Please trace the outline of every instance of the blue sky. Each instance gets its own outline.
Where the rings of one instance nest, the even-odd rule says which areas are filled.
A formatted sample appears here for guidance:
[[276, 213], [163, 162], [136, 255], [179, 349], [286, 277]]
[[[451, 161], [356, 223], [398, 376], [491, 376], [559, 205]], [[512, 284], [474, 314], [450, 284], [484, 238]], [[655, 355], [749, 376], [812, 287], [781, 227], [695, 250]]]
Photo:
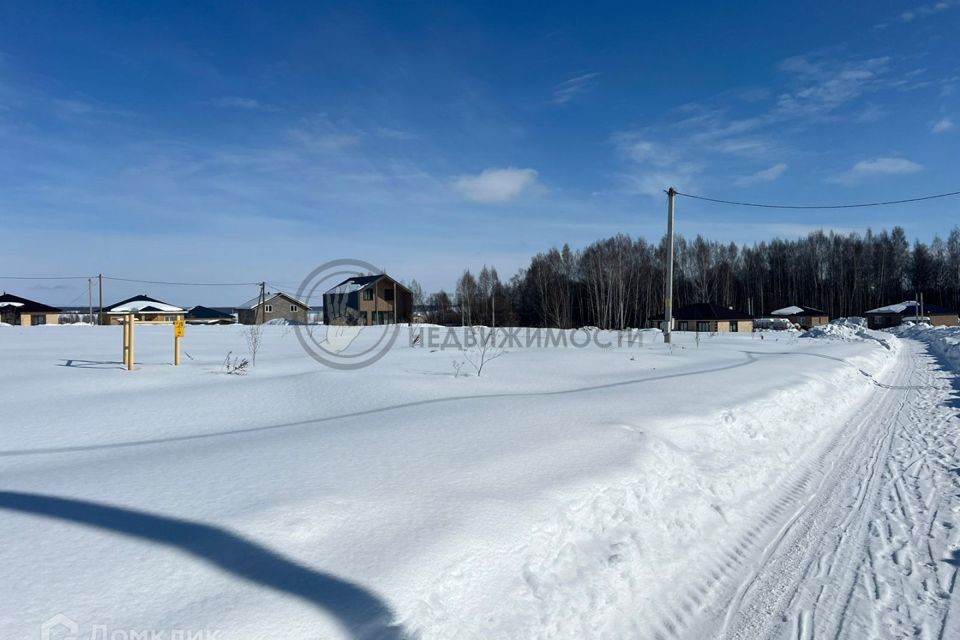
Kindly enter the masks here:
[[[6, 275], [108, 274], [153, 280], [260, 281], [292, 286], [318, 263], [341, 257], [364, 258], [403, 280], [417, 278], [428, 291], [450, 287], [463, 268], [494, 264], [507, 277], [537, 252], [567, 241], [574, 247], [620, 232], [655, 240], [664, 233], [664, 187], [722, 198], [817, 204], [907, 197], [960, 189], [960, 2], [545, 3], [260, 3], [2, 2], [0, 6], [0, 220]], [[895, 208], [805, 213], [737, 208], [680, 200], [678, 232], [740, 243], [800, 235], [820, 226], [843, 231], [903, 225], [913, 239], [944, 235], [956, 224], [959, 201], [947, 199]], [[249, 296], [244, 292], [112, 284], [107, 299], [142, 290], [183, 303], [231, 304]], [[31, 285], [0, 282], [0, 287], [29, 293]]]

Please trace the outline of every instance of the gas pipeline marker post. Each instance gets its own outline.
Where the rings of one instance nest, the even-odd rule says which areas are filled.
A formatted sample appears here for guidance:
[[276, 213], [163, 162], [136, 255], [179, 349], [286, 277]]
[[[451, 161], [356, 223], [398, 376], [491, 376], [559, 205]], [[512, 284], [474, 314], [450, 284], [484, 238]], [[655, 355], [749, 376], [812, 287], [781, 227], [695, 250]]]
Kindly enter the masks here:
[[181, 339], [185, 334], [185, 321], [182, 317], [174, 320], [174, 366], [179, 366], [180, 362], [181, 343]]

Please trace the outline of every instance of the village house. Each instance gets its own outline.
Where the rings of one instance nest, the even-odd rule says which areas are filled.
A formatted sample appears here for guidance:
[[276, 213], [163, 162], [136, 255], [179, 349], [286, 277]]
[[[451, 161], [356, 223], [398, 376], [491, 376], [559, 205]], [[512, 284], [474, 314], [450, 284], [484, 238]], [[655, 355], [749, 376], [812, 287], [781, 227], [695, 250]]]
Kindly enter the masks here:
[[[702, 333], [727, 332], [752, 332], [754, 319], [750, 314], [727, 307], [711, 303], [696, 303], [673, 310], [674, 331], [694, 331]], [[649, 326], [654, 327], [661, 327], [665, 318], [661, 315], [650, 317]]]
[[249, 325], [274, 321], [285, 321], [292, 324], [307, 324], [310, 307], [303, 302], [286, 293], [280, 292], [266, 292], [262, 300], [260, 296], [253, 299], [236, 308], [237, 315], [239, 323]]
[[413, 313], [413, 297], [410, 290], [386, 274], [351, 277], [326, 292], [323, 297], [324, 305], [324, 323], [330, 325], [376, 325], [400, 323], [411, 323]]
[[922, 305], [915, 301], [905, 301], [900, 303], [874, 309], [868, 311], [864, 314], [871, 329], [879, 329], [898, 326], [904, 322], [910, 320], [923, 321], [935, 326], [943, 325], [950, 326], [957, 326], [960, 322], [957, 311], [950, 310], [939, 306], [926, 304]]
[[201, 306], [196, 306], [188, 310], [185, 316], [185, 320], [187, 324], [196, 325], [220, 325], [233, 324], [237, 323], [237, 317], [232, 313], [226, 310], [219, 309]]
[[171, 323], [178, 319], [183, 318], [186, 313], [185, 309], [149, 297], [144, 294], [141, 294], [103, 308], [104, 323], [112, 325], [122, 324], [125, 316], [132, 313], [137, 321], [163, 323]]
[[4, 292], [0, 297], [0, 322], [11, 325], [28, 326], [35, 326], [51, 324], [59, 324], [61, 309]]
[[790, 306], [772, 311], [769, 315], [774, 318], [784, 318], [794, 325], [798, 325], [805, 329], [828, 324], [830, 320], [829, 315], [825, 311], [805, 306]]

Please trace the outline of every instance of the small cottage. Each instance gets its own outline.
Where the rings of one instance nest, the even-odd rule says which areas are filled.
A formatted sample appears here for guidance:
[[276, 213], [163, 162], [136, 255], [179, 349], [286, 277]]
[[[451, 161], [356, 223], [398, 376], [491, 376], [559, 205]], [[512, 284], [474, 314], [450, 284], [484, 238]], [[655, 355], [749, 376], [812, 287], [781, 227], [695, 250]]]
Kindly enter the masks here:
[[104, 323], [113, 325], [122, 324], [125, 316], [132, 313], [139, 322], [172, 323], [178, 319], [183, 318], [186, 313], [185, 309], [151, 298], [144, 294], [141, 294], [103, 308]]
[[[754, 319], [750, 314], [728, 307], [711, 303], [696, 303], [673, 310], [674, 331], [694, 331], [702, 333], [727, 332], [752, 332]], [[648, 324], [652, 327], [660, 327], [665, 319], [662, 314], [651, 318]]]
[[784, 318], [794, 325], [798, 325], [805, 329], [828, 324], [830, 320], [829, 315], [825, 311], [805, 306], [788, 306], [771, 312], [770, 316], [774, 318]]
[[237, 324], [237, 317], [227, 310], [207, 307], [203, 306], [196, 306], [188, 310], [185, 316], [185, 320], [187, 324], [196, 325], [216, 325]]
[[394, 279], [385, 274], [351, 277], [324, 293], [324, 323], [330, 325], [376, 325], [400, 323], [411, 323], [413, 314], [413, 297], [411, 291]]
[[61, 309], [28, 299], [4, 292], [0, 297], [0, 322], [11, 325], [28, 326], [35, 326], [51, 324], [59, 324]]
[[235, 309], [239, 323], [247, 325], [258, 324], [273, 321], [285, 321], [292, 324], [307, 324], [310, 307], [303, 302], [286, 293], [280, 292], [266, 292], [262, 300], [260, 296], [243, 304]]
[[957, 326], [960, 322], [957, 311], [947, 309], [939, 306], [926, 304], [922, 305], [915, 301], [905, 301], [900, 303], [890, 305], [870, 310], [864, 314], [871, 329], [879, 329], [898, 326], [904, 322], [910, 320], [926, 322], [935, 326], [943, 325], [950, 326]]

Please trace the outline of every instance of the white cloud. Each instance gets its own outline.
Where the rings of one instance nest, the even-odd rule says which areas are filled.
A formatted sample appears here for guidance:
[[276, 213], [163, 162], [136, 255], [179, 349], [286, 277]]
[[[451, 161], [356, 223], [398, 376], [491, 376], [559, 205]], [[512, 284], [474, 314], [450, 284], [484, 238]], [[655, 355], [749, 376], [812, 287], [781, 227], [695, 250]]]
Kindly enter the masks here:
[[783, 163], [778, 163], [768, 168], [761, 170], [753, 174], [738, 178], [734, 183], [738, 186], [748, 186], [759, 183], [776, 181], [787, 169], [787, 164]]
[[587, 73], [576, 76], [565, 81], [555, 87], [553, 100], [554, 104], [564, 104], [570, 101], [578, 95], [591, 90], [597, 86], [597, 81], [598, 73]]
[[627, 193], [646, 195], [655, 198], [661, 197], [666, 187], [671, 186], [692, 190], [697, 175], [704, 169], [702, 161], [686, 159], [697, 155], [692, 148], [694, 144], [689, 140], [674, 140], [669, 144], [654, 143], [645, 137], [646, 132], [625, 131], [615, 133], [611, 139], [620, 154], [630, 162], [629, 170], [621, 174], [620, 179]]
[[417, 138], [415, 134], [402, 130], [394, 129], [383, 127], [376, 128], [377, 135], [385, 139], [403, 141], [413, 140]]
[[933, 124], [932, 129], [932, 133], [940, 133], [949, 131], [953, 130], [955, 126], [952, 120], [948, 117], [943, 117]]
[[324, 113], [313, 116], [301, 118], [299, 126], [286, 130], [288, 138], [299, 144], [309, 151], [317, 153], [333, 153], [342, 151], [360, 144], [364, 131], [346, 125], [334, 123]]
[[956, 7], [960, 6], [960, 0], [940, 0], [933, 3], [918, 6], [913, 10], [907, 10], [902, 12], [899, 17], [902, 22], [907, 23], [912, 22], [918, 18], [923, 17], [928, 17]]
[[794, 75], [795, 89], [780, 95], [774, 115], [782, 117], [819, 118], [830, 115], [839, 108], [857, 99], [866, 93], [877, 90], [890, 82], [885, 77], [889, 74], [890, 57], [881, 57], [859, 60], [836, 60], [822, 53], [811, 56], [797, 56], [786, 59], [779, 64], [780, 70]]
[[276, 107], [262, 103], [256, 99], [236, 96], [222, 96], [211, 100], [212, 104], [221, 107], [257, 111], [271, 111], [276, 110]]
[[881, 175], [900, 175], [916, 173], [922, 170], [922, 165], [903, 158], [879, 157], [869, 160], [859, 161], [849, 170], [829, 179], [828, 182], [850, 185], [857, 184], [866, 178]]
[[59, 118], [64, 120], [79, 121], [83, 120], [92, 121], [121, 118], [131, 119], [136, 117], [135, 113], [125, 110], [106, 106], [96, 103], [71, 99], [52, 99], [50, 103], [54, 114]]
[[[777, 66], [781, 76], [770, 92], [750, 94], [754, 101], [744, 106], [742, 91], [723, 92], [707, 102], [684, 104], [665, 121], [615, 133], [610, 137], [626, 167], [617, 174], [629, 192], [642, 192], [659, 197], [664, 187], [670, 184], [689, 190], [692, 181], [708, 177], [742, 185], [748, 185], [777, 179], [786, 167], [778, 167], [798, 154], [789, 143], [806, 130], [824, 123], [873, 123], [889, 114], [869, 100], [876, 94], [892, 90], [909, 91], [919, 87], [927, 70], [912, 67], [901, 73], [898, 61], [890, 57], [848, 57], [834, 48], [783, 59]], [[842, 178], [847, 181], [857, 181], [870, 167], [862, 168]], [[751, 175], [758, 166], [769, 168]]]
[[301, 129], [292, 129], [288, 133], [291, 139], [301, 144], [309, 150], [314, 152], [323, 153], [337, 152], [356, 145], [359, 143], [359, 137], [355, 135], [340, 133], [317, 133]]
[[487, 168], [477, 175], [465, 175], [457, 177], [454, 181], [454, 185], [464, 198], [473, 202], [492, 203], [506, 202], [515, 198], [524, 191], [536, 184], [538, 173], [534, 169], [510, 167], [506, 168]]

